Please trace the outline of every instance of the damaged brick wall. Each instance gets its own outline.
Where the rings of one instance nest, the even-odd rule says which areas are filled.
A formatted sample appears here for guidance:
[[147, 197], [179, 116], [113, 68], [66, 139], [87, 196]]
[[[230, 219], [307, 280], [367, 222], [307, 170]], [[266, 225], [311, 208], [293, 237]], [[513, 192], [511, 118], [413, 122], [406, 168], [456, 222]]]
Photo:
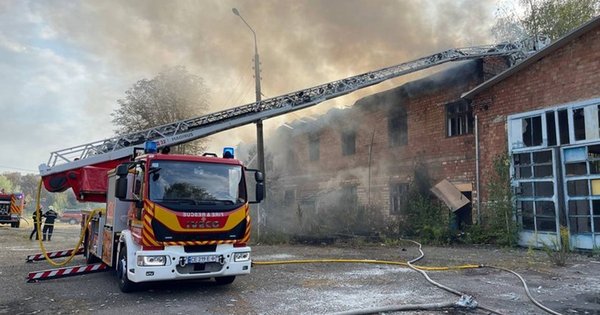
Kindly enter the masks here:
[[[390, 212], [390, 183], [407, 183], [411, 181], [416, 163], [424, 163], [434, 183], [445, 178], [454, 183], [472, 184], [475, 179], [475, 150], [473, 133], [449, 137], [447, 133], [446, 104], [460, 100], [460, 95], [482, 82], [483, 77], [492, 72], [500, 72], [507, 64], [502, 58], [492, 57], [484, 61], [480, 60], [467, 63], [438, 75], [431, 76], [421, 80], [410, 82], [399, 87], [360, 99], [351, 108], [333, 110], [314, 121], [296, 124], [294, 130], [286, 134], [286, 140], [279, 140], [294, 149], [287, 155], [294, 156], [283, 159], [283, 164], [293, 160], [297, 168], [285, 170], [280, 182], [282, 190], [294, 189], [298, 205], [304, 200], [318, 198], [346, 186], [354, 186], [359, 203], [365, 205], [369, 203], [386, 217]], [[390, 119], [392, 115], [406, 116], [407, 133], [406, 144], [390, 145]], [[355, 154], [342, 155], [342, 133], [348, 130], [356, 131]], [[311, 161], [309, 157], [309, 134], [319, 134], [319, 160]], [[312, 211], [321, 212], [318, 203]]]

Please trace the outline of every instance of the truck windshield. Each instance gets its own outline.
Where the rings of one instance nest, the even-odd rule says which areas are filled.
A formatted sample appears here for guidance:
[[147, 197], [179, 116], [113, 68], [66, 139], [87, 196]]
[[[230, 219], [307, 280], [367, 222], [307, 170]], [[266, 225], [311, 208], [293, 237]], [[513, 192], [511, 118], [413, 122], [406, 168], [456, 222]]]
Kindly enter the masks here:
[[238, 165], [229, 165], [197, 162], [177, 161], [153, 161], [148, 171], [149, 185], [149, 195], [151, 200], [157, 202], [168, 202], [187, 203], [197, 205], [235, 204], [244, 203], [246, 198], [242, 178], [242, 167]]

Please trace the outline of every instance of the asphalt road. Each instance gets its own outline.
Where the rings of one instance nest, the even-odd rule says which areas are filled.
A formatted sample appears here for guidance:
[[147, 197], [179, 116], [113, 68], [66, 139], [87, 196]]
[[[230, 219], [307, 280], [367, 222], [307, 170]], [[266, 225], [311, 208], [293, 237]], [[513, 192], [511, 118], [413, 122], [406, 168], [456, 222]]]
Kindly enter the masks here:
[[[220, 286], [212, 281], [194, 281], [146, 284], [137, 292], [126, 294], [120, 293], [113, 271], [32, 283], [25, 281], [28, 272], [51, 268], [46, 262], [25, 263], [25, 256], [39, 252], [38, 243], [28, 240], [29, 230], [26, 225], [18, 230], [0, 225], [0, 281], [2, 288], [0, 295], [0, 314], [196, 314], [326, 314], [368, 308], [399, 305], [450, 302], [458, 301], [458, 297], [427, 282], [422, 275], [403, 266], [357, 263], [316, 263], [269, 265], [255, 265], [250, 275], [237, 278], [230, 286]], [[490, 264], [513, 269], [525, 278], [534, 297], [547, 307], [564, 314], [600, 314], [600, 258], [573, 254], [567, 267], [554, 267], [543, 252], [523, 249], [501, 249], [489, 247], [464, 247], [424, 247], [425, 257], [419, 264], [431, 266], [478, 264]], [[451, 288], [473, 296], [479, 304], [504, 314], [545, 314], [542, 310], [531, 303], [518, 279], [510, 273], [486, 268], [427, 272], [432, 279]], [[378, 244], [309, 245], [253, 246], [253, 261], [275, 261], [297, 259], [372, 259], [407, 261], [419, 255], [417, 248], [409, 244], [389, 246]], [[76, 242], [78, 229], [75, 225], [59, 224], [52, 241], [45, 243], [49, 250], [67, 249]], [[406, 312], [401, 314], [488, 314], [481, 310], [450, 309]], [[83, 264], [83, 257], [78, 257], [70, 265]]]

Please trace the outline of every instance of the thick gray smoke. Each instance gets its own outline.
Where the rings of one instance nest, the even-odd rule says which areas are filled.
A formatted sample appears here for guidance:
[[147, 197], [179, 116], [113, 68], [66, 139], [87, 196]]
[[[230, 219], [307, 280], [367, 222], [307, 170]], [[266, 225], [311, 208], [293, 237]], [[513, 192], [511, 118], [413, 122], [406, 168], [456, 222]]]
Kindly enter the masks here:
[[[203, 77], [211, 91], [212, 109], [218, 110], [251, 102], [255, 99], [252, 63], [254, 52], [252, 33], [232, 10], [234, 6], [256, 31], [262, 70], [262, 91], [266, 98], [409, 60], [446, 48], [487, 43], [494, 1], [474, 1], [437, 0], [421, 1], [364, 0], [304, 1], [175, 1], [126, 1], [110, 0], [89, 2], [60, 1], [30, 3], [31, 11], [45, 20], [50, 36], [67, 39], [73, 46], [87, 52], [90, 61], [102, 63], [121, 84], [121, 91], [126, 91], [137, 79], [152, 77], [164, 67], [180, 64]], [[392, 86], [392, 82], [377, 88], [370, 88], [332, 102], [338, 106], [351, 104], [357, 98]], [[85, 105], [90, 112], [101, 112], [105, 115], [113, 104], [105, 104], [106, 98], [96, 99], [92, 96]], [[249, 127], [228, 133], [227, 138], [235, 137], [250, 141], [254, 136]], [[266, 121], [266, 128], [273, 129], [287, 118]], [[89, 91], [94, 95], [104, 88], [99, 86]], [[305, 112], [323, 112], [323, 106]], [[123, 95], [115, 93], [115, 99]]]

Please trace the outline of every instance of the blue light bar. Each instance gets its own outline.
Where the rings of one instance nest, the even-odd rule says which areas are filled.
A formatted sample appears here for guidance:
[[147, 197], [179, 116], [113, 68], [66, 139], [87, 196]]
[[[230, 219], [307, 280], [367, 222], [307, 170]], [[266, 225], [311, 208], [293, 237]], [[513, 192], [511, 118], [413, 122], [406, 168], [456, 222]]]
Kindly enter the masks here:
[[144, 152], [149, 154], [150, 153], [157, 153], [157, 143], [153, 141], [147, 141], [146, 143], [145, 141]]
[[234, 148], [232, 147], [224, 147], [223, 152], [223, 158], [234, 158]]

